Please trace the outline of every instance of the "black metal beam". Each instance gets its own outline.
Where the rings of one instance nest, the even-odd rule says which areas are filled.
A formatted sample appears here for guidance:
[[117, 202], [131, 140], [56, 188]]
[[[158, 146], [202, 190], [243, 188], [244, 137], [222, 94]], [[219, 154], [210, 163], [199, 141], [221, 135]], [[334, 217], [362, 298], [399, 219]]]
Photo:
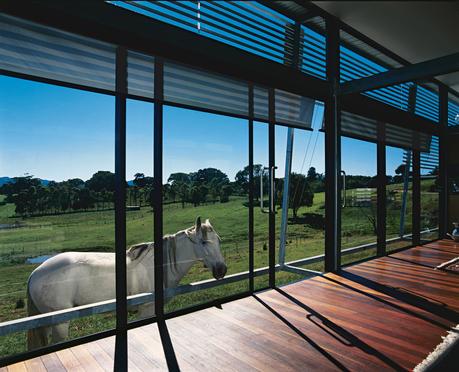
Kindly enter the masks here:
[[340, 90], [340, 94], [349, 94], [360, 93], [406, 82], [415, 81], [435, 76], [442, 75], [453, 72], [459, 71], [459, 53], [455, 53], [450, 55], [391, 70], [363, 78], [349, 81], [341, 84]]
[[440, 187], [439, 194], [439, 239], [444, 238], [449, 228], [448, 223], [449, 218], [448, 199], [448, 168], [447, 153], [448, 137], [449, 133], [448, 128], [448, 92], [444, 87], [440, 86], [439, 93], [439, 121], [441, 130], [439, 138], [439, 183]]
[[416, 115], [411, 112], [403, 111], [397, 108], [380, 102], [360, 94], [356, 94], [352, 95], [340, 96], [340, 106], [343, 111], [347, 111], [383, 122], [400, 126], [407, 129], [425, 132], [435, 135], [439, 135], [440, 130], [438, 124], [434, 123], [434, 122]]
[[[384, 54], [388, 57], [394, 59], [394, 61], [400, 64], [410, 66], [410, 63], [398, 56], [393, 57], [393, 52], [388, 51], [387, 49], [374, 42], [364, 35], [351, 28], [347, 25], [341, 22], [342, 29], [361, 41], [373, 48], [379, 53]], [[340, 45], [361, 56], [389, 70], [394, 68], [392, 65], [378, 58], [366, 50], [355, 45], [343, 39], [340, 40]], [[418, 81], [418, 84], [429, 91], [437, 94], [436, 90], [432, 89], [429, 85], [424, 84], [428, 82], [431, 82], [439, 86], [443, 86], [452, 94], [459, 98], [459, 93], [436, 79], [432, 78]], [[323, 34], [323, 30], [315, 25], [311, 23], [306, 26], [319, 34]]]
[[338, 91], [340, 71], [339, 64], [339, 30], [338, 26], [335, 22], [328, 20], [326, 25], [327, 31], [326, 35], [327, 39], [326, 48], [327, 74], [327, 78], [332, 87], [330, 96], [325, 101], [325, 175], [325, 214], [326, 218], [325, 231], [325, 272], [335, 272], [339, 270], [340, 266], [340, 256], [339, 252], [340, 248], [340, 213], [341, 209], [340, 204], [339, 176], [340, 168], [340, 112]]
[[301, 4], [295, 1], [299, 5], [302, 7], [303, 11], [300, 13], [296, 10], [294, 11], [290, 10], [288, 2], [280, 1], [262, 0], [257, 1], [270, 8], [275, 11], [280, 13], [293, 20], [300, 23], [303, 23], [310, 19], [320, 15], [320, 13], [315, 9], [305, 7]]
[[386, 193], [386, 185], [387, 181], [386, 176], [386, 157], [385, 134], [385, 122], [378, 122], [377, 160], [377, 237], [377, 255], [381, 257], [385, 255], [386, 251], [386, 200], [387, 202]]
[[[344, 31], [388, 57], [400, 64], [406, 66], [410, 66], [411, 63], [394, 52], [380, 44], [354, 28], [341, 20], [337, 17], [326, 11], [319, 6], [307, 0], [294, 0], [294, 2], [310, 11], [315, 12], [326, 20], [329, 19], [338, 23], [340, 29]], [[445, 88], [450, 93], [459, 98], [459, 92], [458, 92], [444, 83], [436, 79], [432, 76], [429, 76], [427, 80], [436, 84], [440, 87]], [[363, 51], [355, 51], [359, 54], [366, 53]], [[369, 59], [374, 61], [374, 57], [372, 55]], [[352, 50], [357, 48], [351, 47]]]
[[116, 53], [116, 87], [115, 110], [115, 263], [116, 285], [116, 336], [114, 366], [114, 370], [121, 371], [127, 371], [128, 367], [128, 361], [127, 324], [128, 320], [127, 311], [126, 245], [126, 104], [127, 82], [127, 50], [123, 47], [118, 47]]
[[[271, 86], [324, 101], [330, 90], [328, 82], [307, 75], [290, 67], [266, 59], [194, 33], [172, 26], [103, 2], [61, 2], [49, 1], [45, 2], [31, 1], [26, 8], [20, 3], [12, 1], [0, 2], [0, 11], [71, 32], [94, 38], [149, 54], [168, 58], [202, 68], [247, 80], [260, 85]], [[384, 112], [388, 105], [364, 97], [356, 106], [364, 108], [367, 102], [373, 102], [378, 112]], [[411, 115], [411, 120], [418, 121], [415, 115]], [[408, 122], [405, 116], [401, 122]], [[343, 104], [348, 100], [346, 95]], [[382, 117], [380, 121], [388, 121]], [[401, 110], [396, 110], [402, 115]]]

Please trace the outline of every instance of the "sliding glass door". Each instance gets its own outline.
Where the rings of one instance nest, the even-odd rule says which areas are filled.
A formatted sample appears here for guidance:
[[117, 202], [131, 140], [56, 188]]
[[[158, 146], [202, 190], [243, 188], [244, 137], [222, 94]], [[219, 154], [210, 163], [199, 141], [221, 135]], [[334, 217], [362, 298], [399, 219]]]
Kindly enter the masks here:
[[[254, 164], [253, 168], [254, 186], [254, 257], [256, 277], [255, 282], [255, 289], [263, 288], [274, 284], [279, 286], [311, 275], [316, 271], [323, 272], [325, 211], [324, 204], [325, 200], [324, 195], [325, 180], [324, 167], [324, 134], [321, 130], [323, 111], [323, 104], [319, 102], [314, 103], [307, 100], [309, 116], [303, 119], [309, 124], [306, 128], [302, 128], [285, 125], [254, 122]], [[269, 271], [272, 279], [275, 270], [275, 283], [269, 281]], [[291, 110], [295, 113], [294, 106]]]

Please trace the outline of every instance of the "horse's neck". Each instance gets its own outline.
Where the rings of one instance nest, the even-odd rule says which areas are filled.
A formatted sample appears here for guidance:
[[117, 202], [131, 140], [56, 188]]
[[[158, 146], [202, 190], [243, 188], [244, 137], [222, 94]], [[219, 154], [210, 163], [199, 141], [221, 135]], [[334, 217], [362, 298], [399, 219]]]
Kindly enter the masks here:
[[193, 247], [193, 244], [184, 233], [177, 233], [177, 234], [165, 237], [163, 241], [164, 262], [166, 263], [164, 270], [165, 284], [166, 288], [175, 287], [188, 272], [197, 260]]

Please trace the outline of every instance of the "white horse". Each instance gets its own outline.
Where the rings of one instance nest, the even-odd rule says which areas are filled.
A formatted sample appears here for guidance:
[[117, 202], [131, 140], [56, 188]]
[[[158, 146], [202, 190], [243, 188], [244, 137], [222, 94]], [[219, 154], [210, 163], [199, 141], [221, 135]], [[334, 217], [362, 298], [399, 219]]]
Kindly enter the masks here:
[[[28, 312], [29, 316], [70, 308], [116, 298], [115, 281], [115, 253], [103, 253], [65, 252], [57, 255], [47, 260], [32, 272], [28, 281]], [[195, 262], [202, 261], [205, 267], [211, 269], [214, 277], [219, 280], [225, 276], [227, 268], [220, 250], [220, 238], [208, 220], [202, 225], [199, 216], [194, 226], [163, 238], [164, 276], [164, 288], [172, 288], [178, 286], [179, 282], [188, 272]], [[128, 295], [154, 292], [154, 243], [150, 242], [133, 245], [126, 251], [127, 285]], [[47, 327], [42, 327], [28, 331], [28, 350], [48, 345], [50, 335], [53, 343], [61, 341], [68, 337], [69, 322]], [[154, 302], [139, 306], [139, 316], [154, 316]]]

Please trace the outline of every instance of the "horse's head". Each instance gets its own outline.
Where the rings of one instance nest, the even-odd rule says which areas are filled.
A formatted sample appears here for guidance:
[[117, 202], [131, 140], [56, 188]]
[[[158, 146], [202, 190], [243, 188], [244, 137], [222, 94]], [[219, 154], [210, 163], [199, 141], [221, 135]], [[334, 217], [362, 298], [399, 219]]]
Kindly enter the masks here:
[[186, 231], [187, 235], [194, 244], [195, 253], [198, 259], [202, 261], [207, 268], [211, 269], [215, 279], [220, 279], [224, 277], [227, 271], [227, 267], [221, 252], [220, 244], [221, 240], [208, 219], [202, 225], [200, 217], [198, 217], [194, 227], [189, 229]]

